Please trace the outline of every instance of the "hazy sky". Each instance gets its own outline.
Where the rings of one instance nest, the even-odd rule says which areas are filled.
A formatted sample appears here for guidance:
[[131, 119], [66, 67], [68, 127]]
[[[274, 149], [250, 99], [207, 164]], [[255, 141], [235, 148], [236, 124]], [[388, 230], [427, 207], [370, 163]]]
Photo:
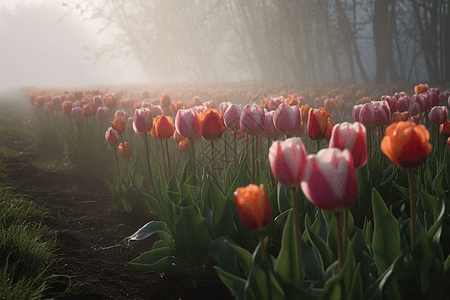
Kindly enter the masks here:
[[126, 62], [122, 61], [108, 61], [101, 59], [94, 64], [92, 60], [86, 60], [86, 57], [91, 56], [90, 50], [83, 50], [83, 47], [96, 47], [111, 36], [107, 33], [100, 35], [96, 33], [99, 27], [96, 23], [84, 21], [77, 15], [69, 12], [66, 16], [62, 18], [67, 12], [66, 8], [61, 5], [62, 1], [24, 0], [0, 0], [0, 89], [19, 86], [71, 86], [94, 85], [128, 83], [141, 83], [147, 81], [145, 74], [141, 69], [138, 63], [132, 59]]

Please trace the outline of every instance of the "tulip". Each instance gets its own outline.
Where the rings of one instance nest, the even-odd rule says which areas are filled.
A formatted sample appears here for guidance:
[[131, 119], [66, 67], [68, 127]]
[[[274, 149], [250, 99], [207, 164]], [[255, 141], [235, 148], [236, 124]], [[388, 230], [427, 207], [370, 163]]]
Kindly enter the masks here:
[[173, 137], [175, 141], [176, 142], [178, 143], [184, 140], [185, 139], [187, 138], [183, 136], [178, 133], [178, 131], [174, 130]]
[[376, 126], [375, 112], [375, 108], [374, 104], [371, 102], [364, 104], [361, 108], [361, 110], [359, 116], [359, 122], [365, 125], [366, 126]]
[[203, 113], [198, 116], [200, 127], [200, 133], [203, 138], [209, 141], [215, 141], [219, 140], [223, 132], [224, 128], [224, 123], [222, 115], [218, 109], [208, 108]]
[[348, 149], [341, 150], [336, 148], [321, 149], [316, 155], [308, 155], [301, 183], [301, 188], [307, 199], [321, 209], [330, 212], [338, 213], [349, 207], [355, 203], [358, 197], [358, 184], [352, 156]]
[[114, 95], [110, 94], [111, 95], [105, 95], [104, 101], [104, 105], [110, 109], [115, 108], [113, 107], [117, 106], [117, 99]]
[[268, 111], [265, 112], [265, 126], [264, 130], [261, 135], [266, 138], [274, 138], [280, 136], [281, 134], [276, 128], [273, 121], [273, 118], [275, 111], [266, 112]]
[[264, 108], [260, 105], [254, 105], [246, 104], [242, 109], [240, 119], [240, 128], [246, 133], [250, 135], [258, 135], [264, 130], [265, 126], [265, 115]]
[[328, 114], [324, 108], [319, 109], [310, 109], [308, 116], [307, 131], [308, 137], [314, 140], [320, 140], [325, 138], [326, 134], [327, 127], [328, 121]]
[[73, 107], [72, 110], [72, 115], [75, 120], [77, 125], [81, 125], [82, 124], [84, 120], [84, 116], [83, 111], [81, 107]]
[[397, 109], [401, 112], [407, 111], [409, 108], [411, 101], [411, 99], [406, 95], [407, 96], [400, 97], [397, 102]]
[[189, 109], [186, 110], [182, 109], [178, 110], [178, 111], [176, 115], [175, 122], [175, 129], [183, 136], [189, 138], [193, 138], [199, 131], [200, 127], [198, 119], [198, 116], [194, 109]]
[[410, 106], [408, 110], [409, 115], [414, 116], [420, 113], [421, 110], [420, 105], [418, 102], [411, 102]]
[[93, 98], [93, 103], [94, 101], [95, 106], [100, 107], [103, 105], [103, 101], [100, 95], [95, 95]]
[[300, 129], [301, 123], [300, 115], [298, 106], [290, 106], [282, 102], [275, 111], [273, 118], [273, 122], [276, 129], [281, 133], [285, 135], [292, 135], [296, 133]]
[[439, 94], [433, 91], [432, 91], [428, 93], [430, 99], [431, 105], [431, 107], [439, 106], [440, 102], [439, 98]]
[[159, 105], [151, 105], [150, 110], [151, 116], [155, 116], [155, 117], [159, 115], [164, 115], [164, 113], [162, 107]]
[[152, 121], [151, 110], [148, 108], [142, 107], [135, 111], [133, 122], [133, 128], [136, 133], [139, 134], [139, 133], [146, 134], [151, 130], [153, 125]]
[[397, 107], [397, 99], [393, 97], [386, 95], [385, 95], [381, 97], [381, 101], [387, 101], [389, 105], [389, 107], [391, 114], [392, 114], [398, 110]]
[[174, 133], [174, 126], [172, 118], [170, 116], [158, 115], [154, 120], [154, 125], [156, 137], [158, 139], [168, 139], [172, 137]]
[[228, 106], [223, 115], [224, 121], [225, 126], [230, 130], [235, 131], [239, 129], [240, 127], [239, 128], [240, 117], [242, 109], [239, 105], [235, 104], [232, 104]]
[[202, 105], [202, 101], [200, 97], [199, 96], [195, 96], [194, 98], [193, 96], [193, 100], [195, 104], [196, 105]]
[[111, 123], [112, 128], [117, 131], [120, 136], [125, 130], [126, 128], [126, 120], [125, 118], [121, 116], [117, 116]]
[[104, 106], [100, 107], [98, 107], [96, 115], [96, 117], [99, 121], [103, 121], [107, 119], [108, 117], [108, 108]]
[[397, 166], [405, 168], [409, 168], [417, 166], [423, 163], [427, 158], [431, 150], [431, 145], [429, 142], [430, 135], [427, 129], [421, 124], [417, 125], [410, 121], [394, 123], [387, 127], [385, 135], [381, 143], [381, 149], [386, 156]]
[[301, 119], [303, 122], [307, 122], [308, 119], [308, 115], [310, 108], [308, 104], [304, 104], [306, 105], [301, 106], [300, 110], [301, 114]]
[[446, 119], [447, 121], [448, 115], [448, 110], [446, 106], [434, 106], [431, 110], [428, 116], [431, 122], [435, 123], [436, 124], [441, 124], [445, 122]]
[[184, 140], [180, 141], [178, 144], [178, 148], [179, 152], [188, 152], [189, 146], [189, 140], [188, 138], [184, 138]]
[[440, 125], [440, 132], [443, 136], [450, 137], [450, 122], [449, 120], [445, 120], [445, 122]]
[[400, 121], [405, 121], [403, 117], [402, 113], [401, 113], [398, 111], [396, 111], [392, 116], [392, 123], [396, 123]]
[[288, 187], [300, 186], [300, 184], [303, 174], [303, 170], [306, 164], [307, 154], [304, 144], [301, 138], [297, 137], [295, 138], [290, 138], [283, 141], [277, 141], [273, 142], [269, 150], [269, 159], [271, 170], [275, 178], [282, 184]]
[[330, 141], [329, 148], [337, 148], [342, 150], [347, 149], [351, 152], [355, 169], [363, 167], [367, 162], [368, 157], [368, 153], [366, 131], [364, 125], [358, 122], [351, 124], [346, 122], [339, 124], [335, 125], [333, 129]]
[[414, 87], [414, 90], [415, 94], [420, 94], [425, 92], [428, 91], [429, 86], [427, 85], [429, 84], [419, 84]]
[[219, 111], [220, 111], [223, 116], [225, 112], [230, 105], [232, 105], [232, 104], [229, 100], [228, 102], [224, 102], [220, 103], [219, 107]]
[[257, 231], [262, 231], [272, 222], [272, 211], [263, 186], [262, 183], [260, 186], [253, 184], [251, 184], [246, 187], [237, 188], [234, 194], [236, 206], [242, 224], [249, 229]]
[[361, 104], [359, 105], [357, 105], [353, 106], [352, 114], [353, 118], [353, 119], [357, 122], [361, 121], [359, 119], [360, 112], [363, 105]]
[[130, 158], [132, 155], [132, 149], [128, 142], [124, 142], [126, 143], [120, 143], [118, 147], [119, 152], [123, 158]]
[[329, 141], [331, 138], [332, 131], [335, 124], [334, 123], [331, 118], [330, 116], [328, 119], [327, 125], [327, 129], [326, 132], [325, 139]]
[[109, 127], [105, 134], [105, 137], [107, 141], [110, 145], [115, 146], [119, 141], [119, 136], [118, 132], [111, 127]]
[[160, 101], [162, 106], [165, 107], [167, 107], [171, 105], [171, 101], [169, 96], [167, 94], [163, 93], [160, 97]]
[[73, 107], [73, 103], [70, 101], [64, 101], [61, 106], [62, 106], [62, 111], [66, 113], [71, 113]]

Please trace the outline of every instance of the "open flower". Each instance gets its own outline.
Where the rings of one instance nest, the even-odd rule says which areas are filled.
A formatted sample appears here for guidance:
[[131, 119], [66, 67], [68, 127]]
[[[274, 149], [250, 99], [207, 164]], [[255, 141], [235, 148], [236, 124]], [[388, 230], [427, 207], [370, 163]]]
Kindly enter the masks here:
[[358, 197], [358, 184], [353, 161], [350, 151], [346, 149], [342, 151], [336, 148], [327, 148], [321, 150], [315, 155], [308, 156], [306, 165], [301, 183], [301, 188], [307, 199], [321, 209], [330, 212], [336, 213], [340, 212], [354, 204]]
[[263, 186], [262, 183], [260, 186], [253, 184], [251, 184], [246, 187], [237, 188], [234, 194], [237, 210], [241, 221], [244, 226], [252, 230], [259, 231], [263, 230], [272, 222], [272, 211]]
[[418, 125], [411, 121], [401, 122], [391, 124], [391, 125], [386, 128], [386, 133], [381, 143], [381, 149], [386, 156], [397, 166], [405, 168], [409, 168], [417, 166], [423, 163], [429, 155], [432, 147], [429, 142], [430, 135], [425, 126], [420, 124]]

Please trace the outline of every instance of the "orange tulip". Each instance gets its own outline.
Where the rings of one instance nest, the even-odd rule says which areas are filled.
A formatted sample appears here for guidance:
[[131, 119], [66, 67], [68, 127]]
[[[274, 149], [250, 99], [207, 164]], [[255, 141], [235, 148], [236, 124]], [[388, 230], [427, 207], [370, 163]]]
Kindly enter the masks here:
[[450, 137], [450, 121], [448, 120], [445, 121], [445, 122], [440, 125], [440, 133], [445, 136], [448, 137]]
[[168, 139], [172, 137], [174, 132], [174, 124], [172, 118], [169, 116], [162, 115], [158, 115], [154, 121], [153, 126], [155, 129], [156, 137], [159, 139]]
[[320, 140], [325, 138], [327, 130], [328, 122], [328, 115], [327, 111], [323, 108], [319, 108], [321, 109], [310, 109], [309, 113], [308, 114], [307, 133], [309, 137], [310, 138], [314, 140]]
[[179, 142], [178, 144], [178, 148], [179, 152], [188, 152], [189, 146], [189, 138], [185, 138], [185, 139]]
[[154, 139], [157, 139], [157, 137], [155, 125], [155, 118], [152, 118], [152, 125], [153, 123], [151, 130], [146, 134], [150, 134]]
[[224, 122], [223, 117], [219, 110], [212, 108], [207, 108], [203, 113], [198, 116], [200, 127], [200, 133], [203, 138], [209, 141], [214, 141], [219, 140], [224, 130]]
[[162, 95], [161, 93], [160, 99], [161, 105], [164, 107], [170, 106], [171, 105], [171, 101], [169, 96], [165, 93], [163, 93]]
[[404, 120], [402, 113], [401, 113], [397, 111], [393, 113], [392, 118], [392, 123], [396, 123], [401, 121], [405, 121]]
[[128, 142], [123, 143], [125, 144], [121, 143], [119, 144], [118, 148], [119, 152], [123, 158], [128, 158], [132, 156], [132, 149]]
[[386, 133], [381, 143], [381, 149], [386, 156], [397, 166], [405, 168], [409, 168], [417, 166], [423, 163], [429, 155], [432, 147], [429, 141], [430, 135], [425, 126], [420, 124], [418, 125], [411, 121], [405, 121], [407, 122], [400, 121], [400, 122], [392, 124], [386, 128]]
[[428, 84], [419, 84], [414, 87], [414, 90], [415, 94], [420, 94], [424, 92], [428, 91], [429, 87]]
[[178, 143], [184, 140], [187, 137], [185, 137], [180, 134], [179, 134], [177, 130], [174, 130], [173, 137], [175, 141], [176, 142]]
[[308, 115], [310, 108], [308, 104], [304, 104], [306, 105], [301, 106], [300, 110], [301, 112], [302, 121], [305, 123], [306, 123], [308, 119]]
[[327, 123], [327, 127], [326, 132], [325, 139], [329, 141], [331, 138], [332, 131], [335, 124], [334, 123], [331, 118], [332, 117], [329, 117]]
[[260, 231], [265, 229], [269, 225], [272, 220], [272, 211], [263, 186], [262, 183], [260, 186], [253, 184], [251, 184], [246, 187], [237, 188], [234, 194], [237, 210], [241, 221], [244, 226], [252, 230]]
[[126, 124], [127, 122], [125, 118], [121, 116], [117, 116], [111, 123], [111, 127], [118, 132], [119, 135], [123, 133], [124, 132], [126, 128]]

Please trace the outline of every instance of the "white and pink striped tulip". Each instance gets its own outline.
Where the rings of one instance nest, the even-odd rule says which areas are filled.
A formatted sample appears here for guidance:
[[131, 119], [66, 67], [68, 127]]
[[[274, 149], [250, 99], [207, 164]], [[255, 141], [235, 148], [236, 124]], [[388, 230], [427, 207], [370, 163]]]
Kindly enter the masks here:
[[367, 163], [368, 153], [367, 144], [366, 129], [362, 123], [356, 122], [352, 124], [347, 122], [343, 122], [334, 126], [329, 144], [329, 148], [337, 148], [342, 150], [347, 149], [351, 152], [354, 164], [355, 169], [361, 168]]

